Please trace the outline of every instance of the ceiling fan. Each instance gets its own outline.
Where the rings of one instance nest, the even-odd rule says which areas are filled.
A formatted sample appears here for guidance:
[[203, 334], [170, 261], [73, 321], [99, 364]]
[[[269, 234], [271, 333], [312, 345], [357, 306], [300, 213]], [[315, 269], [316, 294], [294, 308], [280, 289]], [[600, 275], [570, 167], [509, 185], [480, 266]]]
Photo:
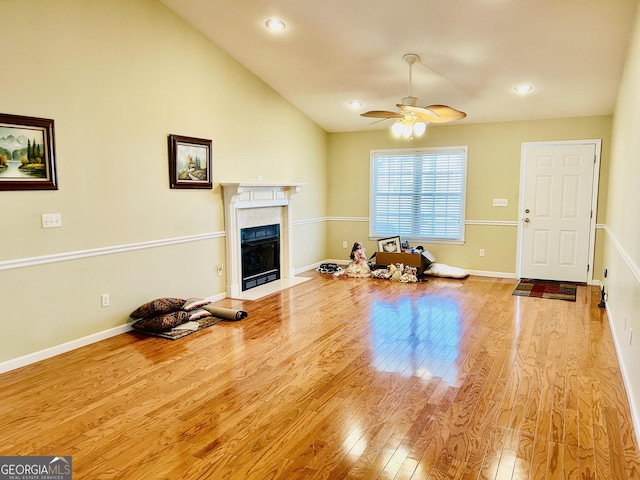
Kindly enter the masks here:
[[409, 93], [407, 97], [402, 98], [402, 102], [396, 105], [400, 110], [400, 112], [396, 112], [380, 110], [373, 110], [360, 114], [364, 117], [370, 117], [384, 119], [397, 119], [392, 128], [393, 133], [397, 136], [402, 135], [409, 138], [412, 134], [419, 136], [423, 134], [428, 123], [446, 123], [464, 118], [466, 117], [466, 113], [445, 105], [438, 104], [421, 107], [417, 105], [418, 99], [412, 95], [412, 65], [421, 60], [417, 54], [408, 53], [403, 56], [403, 60], [409, 65]]

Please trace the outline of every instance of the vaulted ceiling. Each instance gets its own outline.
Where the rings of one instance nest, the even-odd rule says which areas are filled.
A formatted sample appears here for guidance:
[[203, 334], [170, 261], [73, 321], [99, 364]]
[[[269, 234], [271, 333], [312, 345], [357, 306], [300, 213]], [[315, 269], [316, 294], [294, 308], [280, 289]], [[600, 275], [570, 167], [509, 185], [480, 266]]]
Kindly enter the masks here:
[[[409, 68], [402, 58], [405, 53], [417, 53], [422, 60], [413, 67], [412, 93], [419, 98], [419, 105], [446, 104], [466, 112], [468, 117], [460, 122], [488, 122], [612, 114], [635, 17], [638, 0], [259, 0], [160, 0], [209, 38], [329, 133], [390, 127], [390, 119], [372, 124], [372, 119], [360, 117], [360, 113], [370, 110], [394, 110], [409, 90]], [[267, 30], [264, 23], [272, 17], [285, 21], [286, 28], [276, 34]], [[523, 82], [534, 87], [528, 95], [517, 94], [513, 88]], [[363, 106], [354, 109], [347, 104], [352, 100], [359, 100]]]

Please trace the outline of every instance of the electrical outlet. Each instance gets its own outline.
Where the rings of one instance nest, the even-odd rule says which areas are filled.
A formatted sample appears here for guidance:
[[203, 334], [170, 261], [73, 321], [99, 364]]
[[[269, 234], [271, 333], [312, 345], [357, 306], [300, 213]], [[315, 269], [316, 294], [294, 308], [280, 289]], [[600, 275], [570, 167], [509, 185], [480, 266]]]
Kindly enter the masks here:
[[343, 241], [342, 246], [345, 250], [347, 247], [347, 241]]
[[223, 265], [221, 264], [217, 266], [217, 274], [218, 276], [222, 276], [223, 272]]
[[258, 175], [257, 177], [257, 181], [263, 181], [263, 177], [262, 175]]
[[479, 255], [480, 257], [484, 257], [485, 255], [485, 251], [484, 249], [480, 249], [479, 251]]
[[110, 295], [107, 293], [101, 295], [101, 305], [104, 309], [105, 308], [110, 306]]

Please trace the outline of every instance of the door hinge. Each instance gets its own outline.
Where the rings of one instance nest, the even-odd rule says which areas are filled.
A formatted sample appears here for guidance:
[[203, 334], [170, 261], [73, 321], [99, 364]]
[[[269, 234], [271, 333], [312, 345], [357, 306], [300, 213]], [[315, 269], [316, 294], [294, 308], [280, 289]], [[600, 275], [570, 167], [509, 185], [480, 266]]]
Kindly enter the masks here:
[[594, 153], [594, 159], [593, 163], [595, 164], [597, 159], [596, 155]]
[[587, 268], [587, 274], [590, 270], [590, 266], [588, 263]]
[[590, 219], [594, 218], [593, 217], [593, 210], [591, 210], [590, 213]]

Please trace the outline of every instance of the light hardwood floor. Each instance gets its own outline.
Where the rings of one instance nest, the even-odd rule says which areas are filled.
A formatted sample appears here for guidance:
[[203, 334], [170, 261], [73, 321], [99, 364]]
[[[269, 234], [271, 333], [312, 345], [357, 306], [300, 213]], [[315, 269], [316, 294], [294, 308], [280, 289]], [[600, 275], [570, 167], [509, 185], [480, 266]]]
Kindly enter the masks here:
[[577, 302], [515, 297], [513, 280], [473, 277], [463, 280], [436, 279], [408, 285], [370, 279], [337, 279], [311, 271], [312, 280], [256, 301], [223, 300], [218, 305], [248, 310], [250, 317], [239, 322], [224, 322], [175, 342], [128, 333], [23, 368], [0, 375], [0, 455], [72, 455], [74, 479], [460, 479], [640, 479], [640, 454], [605, 312], [598, 308], [598, 288], [579, 286]]

